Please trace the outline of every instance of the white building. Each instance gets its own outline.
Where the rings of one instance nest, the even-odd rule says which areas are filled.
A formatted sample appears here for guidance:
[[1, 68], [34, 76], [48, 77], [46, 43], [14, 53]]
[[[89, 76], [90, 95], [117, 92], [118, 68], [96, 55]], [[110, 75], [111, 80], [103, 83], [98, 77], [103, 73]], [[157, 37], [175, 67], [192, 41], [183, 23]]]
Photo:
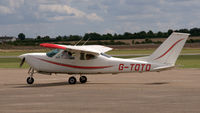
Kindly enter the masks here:
[[11, 42], [16, 41], [16, 38], [14, 37], [2, 36], [0, 38], [0, 43], [7, 42]]

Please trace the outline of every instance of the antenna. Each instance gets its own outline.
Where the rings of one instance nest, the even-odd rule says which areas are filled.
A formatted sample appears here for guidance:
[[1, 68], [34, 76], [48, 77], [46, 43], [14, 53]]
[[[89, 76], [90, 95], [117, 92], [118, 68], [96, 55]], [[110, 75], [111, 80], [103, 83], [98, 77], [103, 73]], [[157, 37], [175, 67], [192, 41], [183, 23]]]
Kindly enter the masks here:
[[83, 37], [74, 45], [75, 46], [80, 43], [83, 39]]
[[84, 45], [88, 42], [90, 38], [89, 38], [84, 42], [83, 46]]

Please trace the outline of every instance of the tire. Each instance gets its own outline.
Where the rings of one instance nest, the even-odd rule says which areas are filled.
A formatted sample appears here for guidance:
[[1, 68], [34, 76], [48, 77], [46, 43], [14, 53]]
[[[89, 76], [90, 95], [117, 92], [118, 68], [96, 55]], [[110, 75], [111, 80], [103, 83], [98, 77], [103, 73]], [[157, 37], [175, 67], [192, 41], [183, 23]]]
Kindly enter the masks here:
[[72, 77], [69, 78], [68, 83], [71, 84], [76, 84], [76, 78], [72, 76]]
[[87, 77], [85, 76], [81, 76], [80, 79], [79, 79], [81, 83], [86, 83], [87, 81]]
[[34, 78], [32, 77], [28, 77], [27, 80], [27, 84], [33, 84], [34, 82]]

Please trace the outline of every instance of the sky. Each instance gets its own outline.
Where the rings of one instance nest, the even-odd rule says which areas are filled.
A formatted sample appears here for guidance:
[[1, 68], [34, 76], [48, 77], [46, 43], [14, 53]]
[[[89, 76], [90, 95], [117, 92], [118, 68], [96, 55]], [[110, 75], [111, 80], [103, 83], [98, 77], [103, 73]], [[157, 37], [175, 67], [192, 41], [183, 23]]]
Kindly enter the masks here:
[[63, 36], [66, 35], [83, 35], [86, 33], [96, 32], [102, 34], [108, 33], [115, 34], [113, 33], [122, 34], [125, 32], [130, 32], [132, 33], [142, 31], [147, 31], [151, 30], [154, 32], [162, 31], [166, 31], [169, 29], [177, 30], [176, 29], [200, 27], [200, 0], [0, 0], [0, 36], [13, 36], [17, 37], [18, 34], [22, 32], [29, 38], [34, 38], [39, 35], [42, 36], [46, 36], [55, 37], [59, 35]]

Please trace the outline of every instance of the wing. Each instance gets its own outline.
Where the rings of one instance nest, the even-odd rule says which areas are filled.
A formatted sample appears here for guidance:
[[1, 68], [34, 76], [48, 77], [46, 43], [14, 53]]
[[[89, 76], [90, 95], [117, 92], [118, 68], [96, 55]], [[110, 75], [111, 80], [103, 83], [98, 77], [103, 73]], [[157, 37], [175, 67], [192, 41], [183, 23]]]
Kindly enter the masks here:
[[91, 45], [77, 46], [66, 45], [54, 44], [47, 43], [44, 43], [40, 44], [40, 46], [50, 48], [62, 49], [64, 50], [75, 51], [86, 52], [98, 54], [107, 52], [108, 51], [112, 50], [112, 48], [104, 46], [98, 45]]

